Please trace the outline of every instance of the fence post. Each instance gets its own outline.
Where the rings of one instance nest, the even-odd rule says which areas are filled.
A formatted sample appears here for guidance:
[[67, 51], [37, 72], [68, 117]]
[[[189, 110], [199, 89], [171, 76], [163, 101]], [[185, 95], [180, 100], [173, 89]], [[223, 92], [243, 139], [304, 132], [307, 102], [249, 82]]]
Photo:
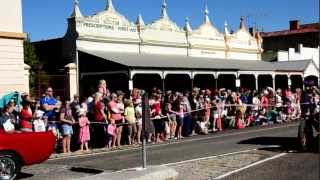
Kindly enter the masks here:
[[142, 142], [142, 159], [143, 169], [147, 168], [147, 164], [146, 147], [146, 138], [148, 130], [150, 126], [150, 110], [148, 94], [145, 92], [142, 97], [142, 132]]

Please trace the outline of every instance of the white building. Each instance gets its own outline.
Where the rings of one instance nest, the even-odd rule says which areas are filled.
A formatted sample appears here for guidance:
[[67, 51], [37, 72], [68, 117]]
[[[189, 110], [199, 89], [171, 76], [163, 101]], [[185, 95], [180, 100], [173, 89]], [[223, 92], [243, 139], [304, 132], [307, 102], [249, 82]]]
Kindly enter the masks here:
[[295, 48], [289, 48], [289, 50], [287, 51], [279, 51], [277, 55], [279, 61], [283, 62], [284, 61], [295, 61], [299, 60], [312, 59], [313, 61], [316, 65], [319, 70], [319, 57], [320, 47], [316, 48], [314, 48], [304, 47], [303, 44], [299, 44], [298, 50], [296, 51], [295, 52]]
[[[289, 86], [302, 87], [302, 82], [306, 75], [305, 70], [315, 68], [311, 60], [273, 63], [261, 61], [262, 41], [259, 31], [252, 36], [246, 29], [243, 18], [240, 19], [240, 28], [234, 33], [229, 33], [227, 23], [224, 24], [224, 32], [219, 32], [210, 20], [208, 8], [205, 8], [203, 24], [193, 30], [187, 17], [183, 29], [172, 21], [167, 10], [167, 2], [163, 1], [159, 18], [150, 23], [145, 23], [141, 15], [137, 16], [137, 22], [131, 22], [117, 11], [113, 4], [112, 0], [108, 0], [105, 10], [91, 16], [85, 16], [80, 12], [79, 2], [75, 0], [74, 10], [68, 21], [68, 29], [66, 35], [60, 39], [62, 45], [61, 52], [50, 52], [55, 54], [60, 53], [65, 66], [68, 70], [69, 95], [76, 93], [79, 88], [81, 94], [87, 94], [95, 85], [99, 78], [106, 78], [111, 87], [126, 89], [134, 87], [143, 88], [154, 86], [161, 86], [163, 90], [180, 87], [190, 88], [194, 86], [212, 88], [224, 87], [233, 88], [240, 84], [239, 86], [254, 89], [260, 89], [268, 86], [285, 88]], [[37, 46], [49, 43], [54, 39], [47, 42], [39, 42]], [[59, 63], [54, 58], [51, 63]]]
[[24, 38], [27, 36], [23, 33], [21, 0], [2, 0], [0, 3], [0, 96], [8, 92], [16, 91], [25, 92], [29, 92], [29, 75], [28, 71], [30, 67], [24, 64], [23, 43]]

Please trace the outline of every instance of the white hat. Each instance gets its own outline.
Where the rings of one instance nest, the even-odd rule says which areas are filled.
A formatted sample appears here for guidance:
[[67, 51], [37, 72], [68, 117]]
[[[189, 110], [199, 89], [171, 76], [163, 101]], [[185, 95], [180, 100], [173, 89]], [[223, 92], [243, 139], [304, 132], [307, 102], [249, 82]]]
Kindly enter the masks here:
[[44, 111], [38, 110], [35, 112], [35, 117], [38, 118], [42, 118], [44, 113]]

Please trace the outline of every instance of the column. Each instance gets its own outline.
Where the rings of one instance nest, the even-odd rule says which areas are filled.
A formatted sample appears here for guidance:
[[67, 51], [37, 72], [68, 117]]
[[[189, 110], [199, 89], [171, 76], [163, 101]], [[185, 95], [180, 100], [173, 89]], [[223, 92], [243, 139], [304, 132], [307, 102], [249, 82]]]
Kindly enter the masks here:
[[258, 74], [254, 74], [255, 80], [255, 88], [258, 92], [259, 85], [258, 87], [258, 77], [259, 75]]
[[287, 75], [288, 81], [288, 88], [292, 89], [291, 88], [292, 83], [291, 76], [292, 75]]
[[29, 87], [30, 81], [29, 77], [30, 79], [30, 72], [29, 72], [31, 68], [29, 65], [25, 64], [24, 65], [24, 83], [25, 85], [24, 90], [26, 93], [30, 93], [30, 89]]
[[66, 70], [67, 80], [68, 78], [68, 85], [69, 89], [68, 90], [69, 98], [70, 98], [75, 94], [77, 94], [77, 67], [75, 63], [69, 63], [69, 64], [65, 66]]
[[272, 87], [275, 91], [276, 85], [275, 78], [275, 74], [272, 74], [272, 81], [273, 87]]

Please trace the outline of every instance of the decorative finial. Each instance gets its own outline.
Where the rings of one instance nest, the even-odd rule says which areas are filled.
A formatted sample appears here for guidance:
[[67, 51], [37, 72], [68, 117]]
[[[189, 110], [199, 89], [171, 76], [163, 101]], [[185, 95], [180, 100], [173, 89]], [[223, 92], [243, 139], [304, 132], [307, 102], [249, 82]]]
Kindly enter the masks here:
[[79, 7], [79, 1], [78, 0], [74, 0], [74, 9], [72, 15], [71, 13], [71, 17], [82, 17], [82, 14]]
[[225, 19], [224, 28], [225, 35], [230, 35], [228, 28], [228, 24], [226, 20]]
[[140, 13], [136, 21], [136, 25], [140, 26], [144, 26], [145, 24], [143, 19]]
[[169, 19], [166, 8], [167, 8], [167, 5], [166, 0], [163, 0], [162, 8], [161, 13], [161, 18]]
[[108, 2], [106, 10], [111, 11], [115, 11], [112, 0], [108, 0]]
[[240, 29], [245, 29], [244, 18], [242, 15], [240, 18]]
[[189, 23], [189, 18], [187, 17], [186, 16], [184, 30], [187, 32], [191, 32], [192, 30], [192, 29]]
[[205, 6], [205, 23], [208, 24], [212, 22], [210, 22], [209, 13], [208, 7], [206, 4]]

